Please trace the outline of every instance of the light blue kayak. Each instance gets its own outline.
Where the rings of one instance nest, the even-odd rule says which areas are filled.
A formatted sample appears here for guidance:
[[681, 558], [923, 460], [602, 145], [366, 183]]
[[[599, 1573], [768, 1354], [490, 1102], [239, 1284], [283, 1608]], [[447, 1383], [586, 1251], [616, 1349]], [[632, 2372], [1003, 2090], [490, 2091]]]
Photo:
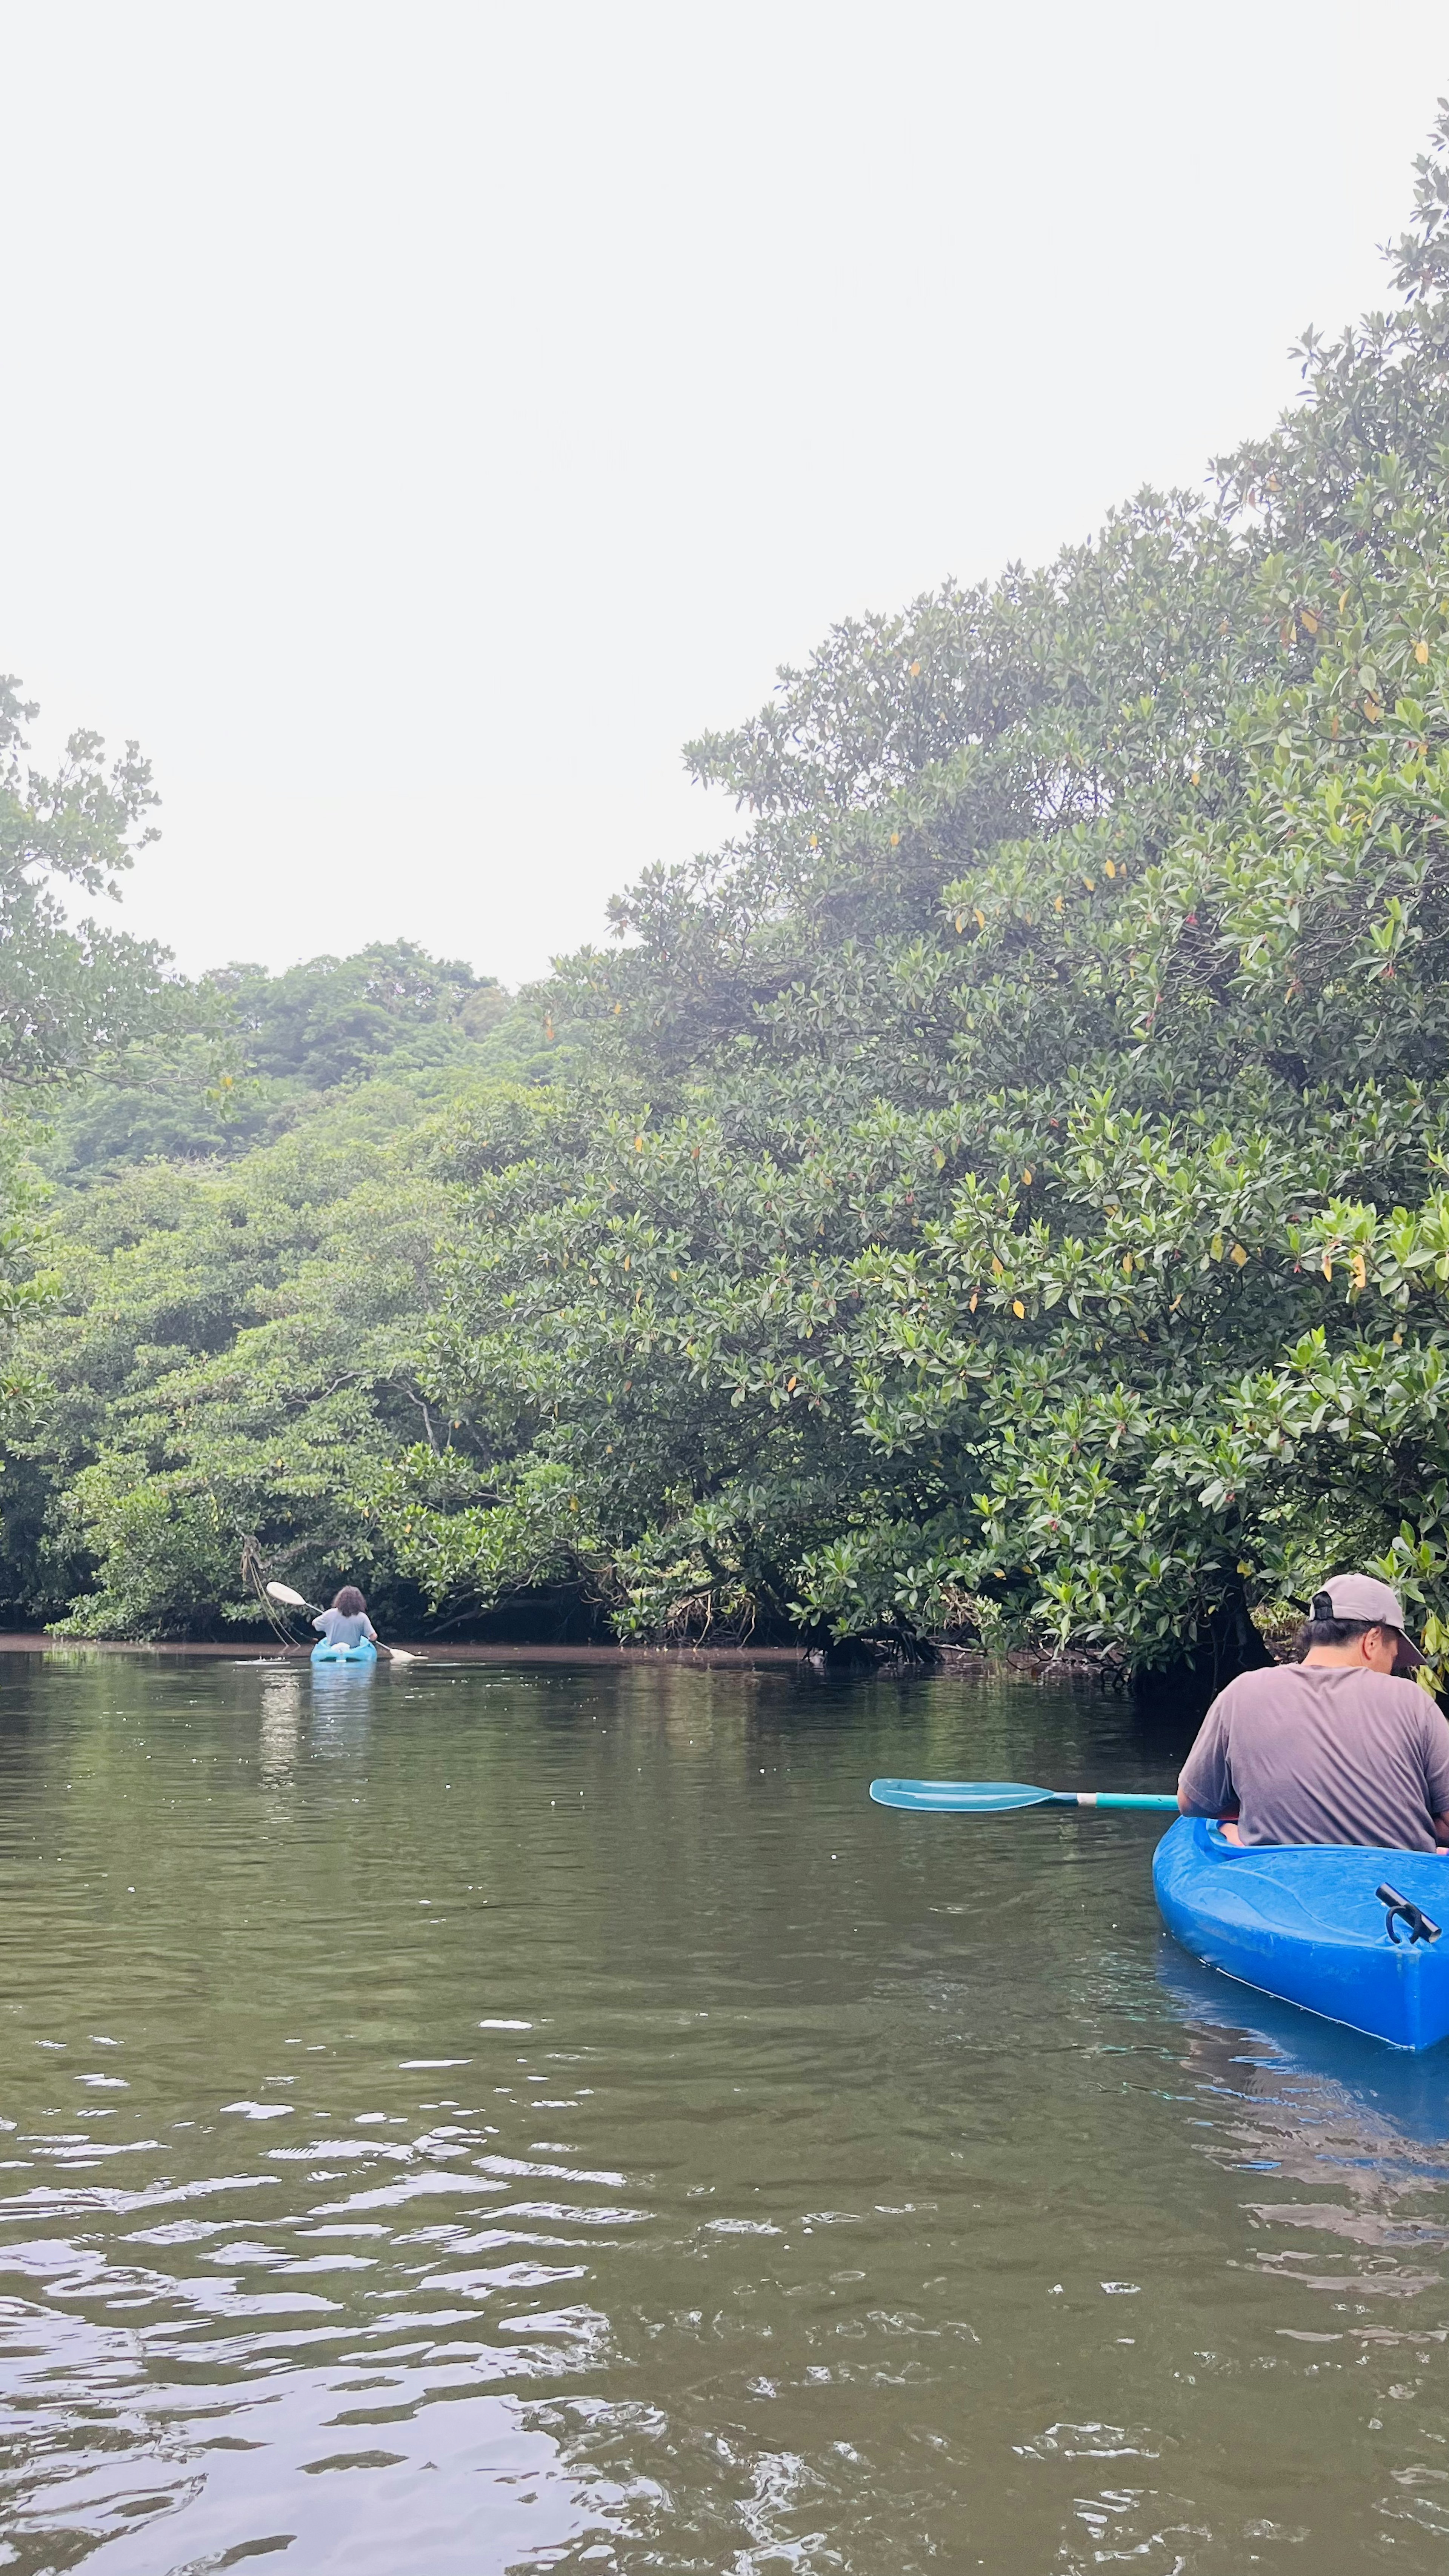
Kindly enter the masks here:
[[1164, 1836], [1154, 1857], [1154, 1891], [1167, 1927], [1190, 1954], [1242, 1983], [1399, 2047], [1423, 2051], [1449, 2037], [1449, 1939], [1440, 1938], [1440, 1924], [1449, 1918], [1449, 1863], [1430, 1853], [1365, 1846], [1234, 1846], [1213, 1822], [1183, 1816]]
[[377, 1661], [376, 1648], [370, 1640], [363, 1639], [350, 1646], [334, 1646], [322, 1638], [312, 1650], [310, 1659], [313, 1666], [370, 1665]]

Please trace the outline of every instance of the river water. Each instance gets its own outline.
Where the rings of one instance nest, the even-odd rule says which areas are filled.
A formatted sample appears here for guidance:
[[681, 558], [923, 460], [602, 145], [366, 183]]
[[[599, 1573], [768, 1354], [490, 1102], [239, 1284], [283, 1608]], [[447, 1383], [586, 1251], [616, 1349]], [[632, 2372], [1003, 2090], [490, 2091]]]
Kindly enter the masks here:
[[1144, 1735], [1127, 1707], [1078, 1694], [934, 1679], [834, 1686], [779, 1668], [425, 1666], [368, 1674], [78, 1655], [0, 1661], [0, 2568], [181, 2576], [273, 2558], [305, 2576], [500, 2576], [517, 2569], [801, 2576], [1074, 2576], [1074, 2571], [1443, 2570], [1448, 2549], [1449, 2081], [1440, 2061], [1414, 2062], [1263, 2003], [1189, 1965], [1158, 1930], [1148, 1881], [1153, 1819], [1041, 1812], [985, 1821], [898, 1815], [867, 1803], [874, 1772], [1023, 1777], [1064, 1785], [1167, 1786], [1182, 1740]]

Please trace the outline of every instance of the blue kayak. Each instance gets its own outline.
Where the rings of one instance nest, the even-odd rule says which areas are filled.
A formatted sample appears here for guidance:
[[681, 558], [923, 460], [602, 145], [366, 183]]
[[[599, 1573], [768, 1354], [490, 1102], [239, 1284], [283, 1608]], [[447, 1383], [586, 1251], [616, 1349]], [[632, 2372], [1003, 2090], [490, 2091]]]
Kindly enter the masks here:
[[373, 1665], [377, 1659], [375, 1647], [370, 1640], [363, 1639], [350, 1646], [335, 1646], [322, 1639], [312, 1650], [310, 1660], [314, 1666], [329, 1665]]
[[[1364, 1846], [1235, 1846], [1204, 1819], [1182, 1817], [1165, 1834], [1154, 1857], [1154, 1891], [1166, 1926], [1190, 1954], [1247, 1985], [1399, 2047], [1422, 2051], [1449, 2037], [1449, 1938], [1438, 1938], [1438, 1924], [1449, 1919], [1449, 1862], [1429, 1853]], [[1404, 1900], [1391, 1916], [1389, 1898]]]

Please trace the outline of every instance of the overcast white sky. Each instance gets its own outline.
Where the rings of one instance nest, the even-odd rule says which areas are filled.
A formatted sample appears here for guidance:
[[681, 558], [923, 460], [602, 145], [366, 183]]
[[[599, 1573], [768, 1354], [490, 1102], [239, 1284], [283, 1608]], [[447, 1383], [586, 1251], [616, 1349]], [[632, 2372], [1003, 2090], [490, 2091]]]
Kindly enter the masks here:
[[1379, 30], [1359, 0], [1045, 0], [1013, 11], [996, 0], [708, 0], [519, 8], [453, 0], [0, 0], [6, 103], [1, 181], [8, 388], [0, 410], [0, 658], [43, 703], [42, 742], [80, 722], [139, 739], [157, 768], [164, 836], [129, 881], [127, 926], [166, 938], [190, 971], [240, 955], [272, 963], [403, 934], [516, 982], [601, 928], [603, 899], [645, 865], [719, 840], [731, 815], [684, 780], [681, 741], [747, 715], [835, 619], [1051, 553], [1146, 480], [1199, 485], [1208, 455], [1265, 426], [1293, 393], [1288, 342], [1386, 299], [1376, 246], [1404, 226], [1414, 157], [1449, 78], [1449, 20], [1436, 0], [1402, 0]]

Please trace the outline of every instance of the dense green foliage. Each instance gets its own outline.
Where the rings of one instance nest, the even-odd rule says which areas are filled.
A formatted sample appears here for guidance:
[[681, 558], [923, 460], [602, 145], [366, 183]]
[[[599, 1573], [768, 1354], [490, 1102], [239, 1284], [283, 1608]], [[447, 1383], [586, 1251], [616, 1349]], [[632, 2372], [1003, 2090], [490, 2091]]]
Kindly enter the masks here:
[[102, 740], [88, 731], [71, 734], [55, 775], [47, 776], [29, 766], [24, 727], [38, 716], [39, 707], [22, 701], [13, 677], [0, 677], [0, 1082], [29, 1083], [84, 1069], [97, 1049], [121, 1043], [154, 1020], [163, 982], [163, 958], [156, 948], [87, 921], [72, 924], [64, 897], [67, 888], [114, 900], [119, 878], [154, 834], [143, 819], [155, 800], [148, 765], [133, 742], [107, 770]]
[[[64, 1185], [46, 1198], [37, 1174], [16, 1169], [11, 1338], [31, 1365], [13, 1384], [3, 1510], [5, 1602], [13, 1619], [43, 1615], [81, 1634], [187, 1635], [257, 1611], [238, 1574], [241, 1538], [264, 1532], [273, 1574], [343, 1566], [375, 1587], [380, 1608], [415, 1616], [421, 1604], [376, 1542], [362, 1488], [433, 1422], [415, 1370], [420, 1330], [434, 1303], [438, 1260], [456, 1228], [456, 1194], [432, 1176], [430, 1143], [441, 1105], [510, 1057], [514, 1039], [500, 987], [406, 945], [317, 962], [274, 979], [253, 968], [228, 970], [189, 992], [191, 1027], [132, 1046], [71, 1097], [39, 1150]], [[112, 1159], [77, 1150], [108, 1130]]]
[[409, 942], [377, 943], [350, 957], [323, 956], [274, 976], [257, 966], [237, 965], [215, 971], [190, 988], [171, 987], [171, 1025], [102, 1054], [87, 1081], [59, 1106], [46, 1162], [56, 1174], [79, 1184], [138, 1160], [235, 1156], [286, 1131], [317, 1095], [351, 1085], [382, 1068], [416, 1077], [472, 1061], [477, 1041], [498, 1028], [508, 1013], [503, 988], [459, 962], [435, 960]]
[[430, 1069], [389, 1096], [351, 961], [320, 1001], [231, 989], [250, 1029], [245, 1083], [312, 1083], [330, 1105], [221, 1170], [150, 1169], [73, 1196], [79, 1146], [57, 1228], [60, 1306], [29, 1329], [30, 1366], [51, 1385], [12, 1478], [14, 1598], [80, 1598], [80, 1625], [138, 1632], [207, 1622], [234, 1598], [238, 1536], [253, 1530], [278, 1571], [364, 1568], [456, 1617], [544, 1588], [578, 1596], [630, 1636], [759, 1632], [1094, 1643], [1139, 1667], [1260, 1652], [1249, 1613], [1271, 1620], [1332, 1562], [1382, 1560], [1429, 1611], [1449, 1618], [1449, 241], [1443, 132], [1397, 258], [1397, 309], [1304, 356], [1305, 398], [1272, 435], [1219, 466], [1211, 503], [1145, 494], [1051, 567], [838, 629], [752, 725], [692, 747], [694, 770], [738, 800], [748, 828], [721, 857], [651, 873], [615, 905], [616, 948], [575, 956], [506, 1028], [451, 1052], [469, 1000], [395, 1006]]

